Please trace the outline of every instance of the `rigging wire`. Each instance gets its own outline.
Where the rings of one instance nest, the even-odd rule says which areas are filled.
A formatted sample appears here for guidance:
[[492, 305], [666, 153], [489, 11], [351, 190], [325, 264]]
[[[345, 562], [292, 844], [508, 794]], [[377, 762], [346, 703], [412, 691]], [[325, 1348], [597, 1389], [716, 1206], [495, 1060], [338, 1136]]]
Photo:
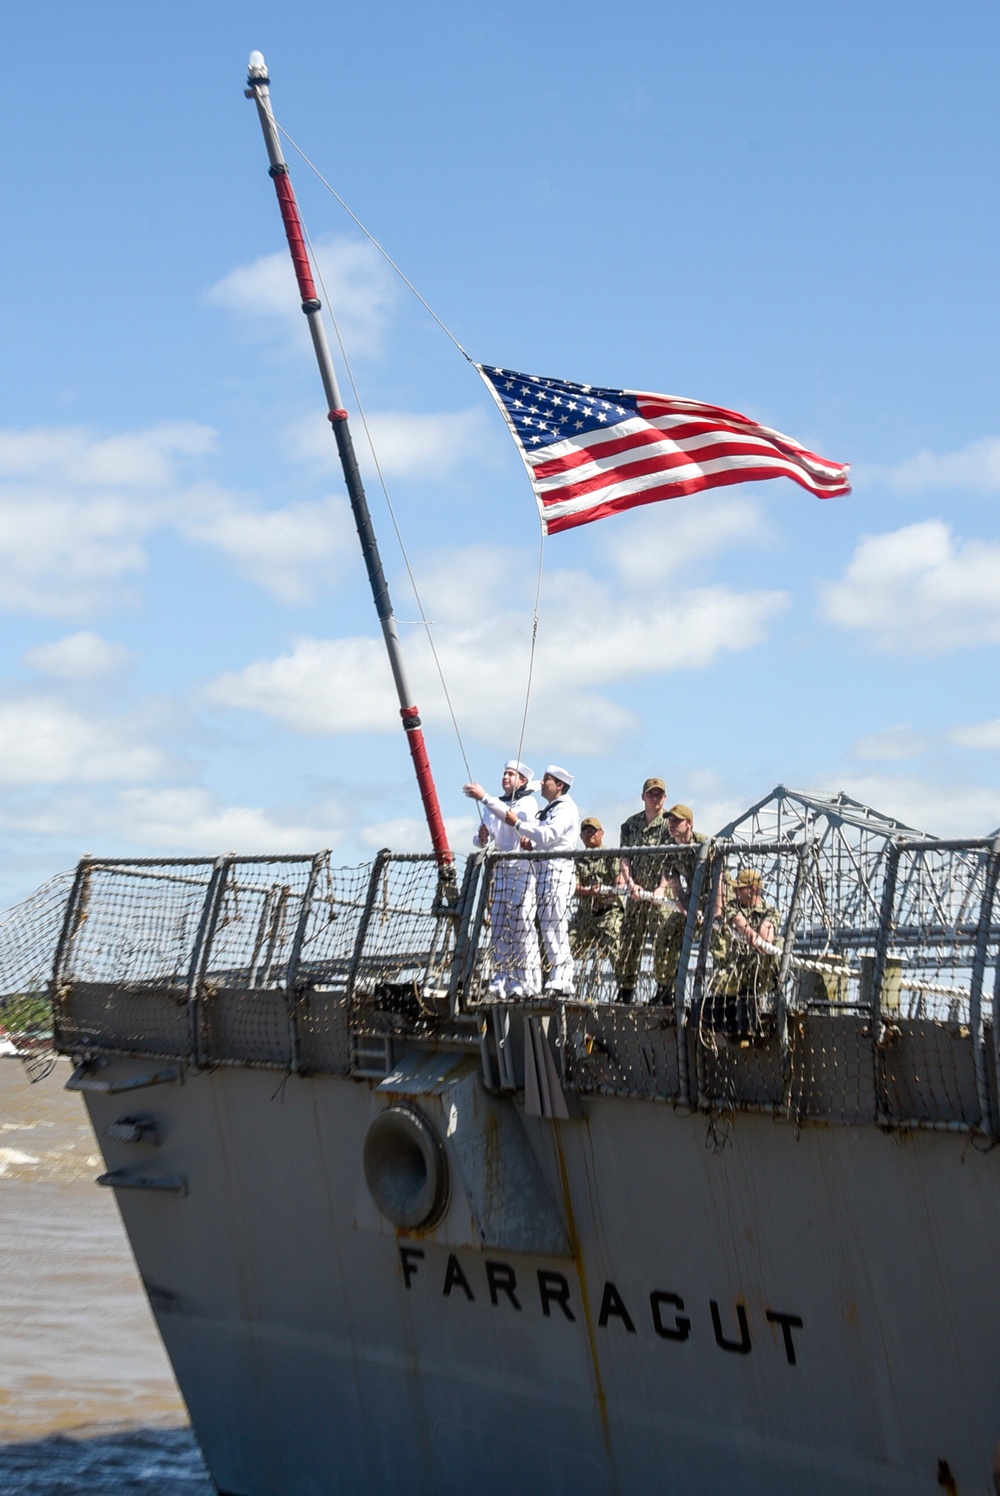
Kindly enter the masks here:
[[543, 568], [545, 532], [540, 523], [540, 532], [538, 562], [534, 603], [530, 650], [523, 712], [516, 758], [521, 761], [531, 694], [539, 620], [539, 607]]
[[456, 337], [429, 304], [381, 244], [356, 215], [302, 149], [281, 125], [276, 121], [278, 130], [365, 236], [382, 256], [467, 361], [474, 362]]
[[321, 267], [308, 232], [303, 223], [307, 245], [323, 294], [324, 303], [332, 325], [346, 370], [396, 538], [403, 560], [441, 685], [466, 772], [471, 780], [472, 774], [463, 739], [431, 628], [389, 493], [350, 361], [325, 283]]
[[[473, 776], [441, 663], [388, 491], [354, 376], [320, 266], [307, 230], [305, 230], [308, 247], [323, 293], [323, 297], [345, 366], [387, 507], [445, 698], [466, 771], [471, 781]], [[402, 281], [466, 360], [474, 364], [473, 359], [379, 241], [353, 211], [315, 164], [282, 125], [275, 120], [279, 132]], [[539, 610], [543, 568], [545, 531], [541, 528], [526, 689], [516, 758], [521, 760], [531, 697], [539, 621]], [[477, 801], [481, 820], [483, 816], [482, 805]]]

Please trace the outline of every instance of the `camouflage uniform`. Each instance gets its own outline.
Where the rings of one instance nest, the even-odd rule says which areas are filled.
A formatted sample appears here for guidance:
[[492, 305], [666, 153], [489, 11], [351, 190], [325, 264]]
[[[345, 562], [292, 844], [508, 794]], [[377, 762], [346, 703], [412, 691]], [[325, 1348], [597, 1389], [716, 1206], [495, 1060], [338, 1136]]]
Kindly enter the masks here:
[[[677, 974], [686, 920], [686, 916], [678, 911], [665, 911], [662, 915], [655, 933], [653, 955], [653, 970], [658, 987], [673, 988]], [[677, 877], [681, 884], [683, 902], [687, 903], [690, 897], [695, 854], [690, 853], [685, 856], [665, 857], [661, 873]], [[693, 832], [690, 843], [680, 843], [675, 845], [692, 847], [705, 843], [708, 839], [704, 833]]]
[[[616, 974], [619, 987], [634, 990], [647, 937], [659, 922], [660, 912], [655, 903], [631, 900], [626, 893]], [[669, 834], [666, 814], [661, 812], [647, 824], [644, 811], [640, 811], [626, 820], [619, 831], [621, 848], [657, 846], [667, 842]], [[633, 881], [642, 888], [656, 890], [663, 868], [663, 858], [648, 856], [629, 860]]]
[[703, 1003], [701, 1025], [706, 1028], [721, 1029], [735, 1037], [746, 1038], [760, 1037], [765, 1030], [761, 1009], [771, 1008], [778, 985], [780, 958], [757, 950], [739, 938], [731, 929], [731, 921], [740, 914], [755, 932], [769, 922], [776, 934], [780, 928], [780, 914], [776, 907], [761, 903], [748, 908], [741, 905], [734, 892], [727, 892], [722, 914], [721, 932], [714, 946], [714, 968], [708, 994]]
[[[615, 963], [618, 955], [623, 914], [621, 895], [579, 896], [570, 927], [570, 943], [573, 957], [580, 960], [593, 950]], [[575, 862], [577, 882], [587, 887], [600, 886], [615, 888], [619, 874], [619, 859], [595, 850], [577, 857]]]

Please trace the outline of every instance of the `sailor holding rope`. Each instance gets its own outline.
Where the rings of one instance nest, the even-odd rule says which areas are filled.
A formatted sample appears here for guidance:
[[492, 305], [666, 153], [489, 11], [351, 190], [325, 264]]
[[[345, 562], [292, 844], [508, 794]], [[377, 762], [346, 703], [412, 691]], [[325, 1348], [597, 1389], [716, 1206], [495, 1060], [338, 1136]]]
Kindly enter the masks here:
[[[538, 914], [542, 948], [547, 969], [545, 992], [553, 996], [572, 996], [575, 990], [574, 967], [569, 937], [569, 926], [576, 890], [576, 867], [573, 857], [553, 857], [536, 863]], [[541, 779], [541, 794], [546, 803], [535, 819], [521, 827], [521, 844], [524, 848], [567, 853], [576, 849], [580, 830], [580, 812], [569, 794], [574, 776], [559, 765], [549, 765]]]
[[[534, 863], [538, 918], [547, 970], [546, 993], [555, 996], [571, 996], [575, 989], [573, 960], [569, 940], [569, 925], [576, 884], [576, 872], [573, 857], [565, 856]], [[568, 792], [573, 782], [573, 775], [559, 765], [549, 765], [541, 779], [541, 794], [546, 803], [533, 819], [524, 819], [520, 805], [504, 806], [503, 825], [515, 833], [522, 848], [553, 853], [574, 851], [579, 843], [580, 813]], [[491, 813], [499, 802], [491, 802], [477, 783], [464, 786], [464, 794], [483, 802]], [[529, 991], [537, 992], [542, 987], [539, 980]]]
[[[536, 925], [536, 882], [531, 864], [524, 859], [498, 860], [493, 869], [490, 906], [491, 940], [494, 970], [489, 989], [492, 996], [520, 997], [537, 993], [542, 983]], [[532, 770], [513, 758], [504, 765], [501, 797], [491, 797], [477, 782], [464, 785], [463, 794], [480, 802], [483, 817], [472, 843], [479, 850], [492, 842], [497, 852], [511, 853], [521, 848], [521, 830], [539, 810], [531, 789]]]

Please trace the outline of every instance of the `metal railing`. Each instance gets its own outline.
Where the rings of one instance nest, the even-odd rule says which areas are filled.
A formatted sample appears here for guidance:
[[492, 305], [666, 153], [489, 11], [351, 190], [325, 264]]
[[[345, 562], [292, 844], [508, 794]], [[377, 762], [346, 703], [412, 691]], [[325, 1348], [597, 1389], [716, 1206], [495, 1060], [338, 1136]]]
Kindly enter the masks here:
[[[1000, 1136], [1000, 959], [1000, 841], [893, 837], [861, 907], [842, 848], [813, 841], [717, 841], [582, 853], [473, 854], [456, 866], [458, 882], [444, 886], [434, 857], [381, 852], [370, 867], [334, 869], [328, 856], [150, 860], [86, 859], [77, 869], [54, 944], [51, 898], [33, 951], [23, 911], [0, 922], [0, 956], [9, 945], [0, 1021], [18, 1041], [14, 1013], [28, 967], [49, 965], [55, 1049], [71, 1054], [140, 1053], [204, 1063], [260, 1064], [292, 1070], [371, 1073], [373, 1055], [413, 1041], [480, 1046], [486, 1066], [509, 1085], [521, 1084], [516, 1038], [523, 1018], [545, 1010], [563, 1086], [581, 1094], [638, 1096], [714, 1113], [757, 1108], [789, 1117], [897, 1126], [960, 1128]], [[560, 953], [567, 926], [575, 954], [559, 992], [544, 991]], [[747, 913], [767, 927], [762, 951], [740, 929]], [[603, 858], [600, 883], [592, 880], [593, 854]], [[35, 1003], [31, 1045], [41, 1047]], [[874, 903], [879, 918], [858, 920]]]

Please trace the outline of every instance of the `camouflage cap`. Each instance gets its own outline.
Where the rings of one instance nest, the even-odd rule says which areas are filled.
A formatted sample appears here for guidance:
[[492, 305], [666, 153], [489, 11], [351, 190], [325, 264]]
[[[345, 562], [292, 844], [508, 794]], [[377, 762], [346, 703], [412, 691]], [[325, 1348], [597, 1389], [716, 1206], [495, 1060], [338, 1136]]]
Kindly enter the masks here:
[[671, 807], [667, 813], [668, 817], [672, 817], [681, 820], [687, 820], [693, 823], [694, 818], [692, 809], [684, 804], [678, 803]]
[[582, 819], [580, 825], [581, 831], [586, 828], [590, 828], [596, 831], [603, 831], [603, 825], [597, 817], [589, 816]]
[[661, 778], [654, 777], [645, 779], [642, 790], [644, 796], [648, 791], [656, 789], [665, 792], [665, 783]]
[[735, 879], [735, 887], [750, 887], [761, 888], [763, 884], [763, 877], [757, 870], [750, 868], [742, 868]]

